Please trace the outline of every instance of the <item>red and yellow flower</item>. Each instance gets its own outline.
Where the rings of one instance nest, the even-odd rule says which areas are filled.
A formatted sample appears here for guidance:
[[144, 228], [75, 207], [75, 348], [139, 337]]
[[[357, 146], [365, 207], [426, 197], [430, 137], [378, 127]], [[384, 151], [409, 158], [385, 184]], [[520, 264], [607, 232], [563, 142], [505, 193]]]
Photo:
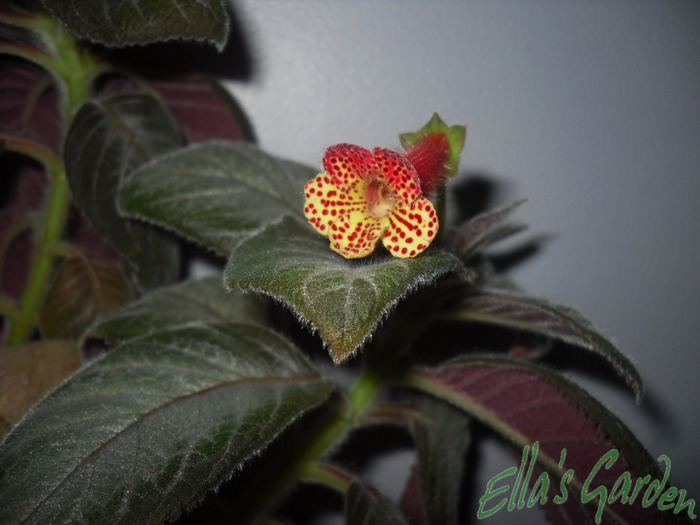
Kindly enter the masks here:
[[347, 258], [361, 258], [372, 253], [380, 239], [392, 255], [402, 258], [415, 257], [427, 248], [437, 233], [439, 225], [435, 209], [430, 201], [423, 195], [419, 178], [414, 167], [402, 154], [388, 149], [376, 148], [372, 151], [352, 144], [338, 144], [327, 149], [323, 162], [325, 172], [320, 174], [305, 185], [305, 216], [318, 232], [329, 237], [331, 248]]

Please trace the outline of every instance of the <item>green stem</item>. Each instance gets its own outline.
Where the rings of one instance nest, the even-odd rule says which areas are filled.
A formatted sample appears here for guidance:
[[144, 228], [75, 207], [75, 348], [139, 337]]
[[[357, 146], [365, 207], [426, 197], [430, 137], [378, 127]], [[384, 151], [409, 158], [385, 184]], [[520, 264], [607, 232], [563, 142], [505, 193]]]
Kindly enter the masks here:
[[65, 172], [62, 168], [58, 173], [54, 172], [44, 216], [44, 222], [37, 243], [36, 251], [19, 309], [21, 317], [13, 323], [7, 341], [9, 346], [18, 345], [27, 342], [32, 329], [37, 323], [38, 311], [53, 268], [55, 250], [51, 249], [55, 242], [60, 238], [70, 202], [71, 194]]
[[304, 469], [308, 463], [312, 463], [319, 459], [356, 420], [358, 416], [371, 402], [382, 383], [382, 378], [370, 369], [366, 369], [349, 392], [346, 405], [344, 410], [336, 412], [334, 416], [316, 437], [309, 442], [304, 452], [297, 461], [297, 469]]
[[[38, 155], [38, 160], [43, 161], [50, 180], [50, 186], [40, 228], [36, 237], [36, 247], [26, 286], [19, 306], [20, 318], [11, 324], [7, 342], [10, 346], [26, 343], [37, 323], [39, 309], [58, 253], [54, 248], [61, 239], [71, 199], [71, 193], [64, 164], [45, 156]], [[82, 51], [72, 34], [65, 30], [49, 17], [45, 16], [35, 19], [36, 28], [41, 29], [54, 51], [42, 65], [52, 72], [62, 87], [59, 91], [63, 94], [62, 109], [68, 123], [89, 95], [91, 80], [98, 71], [97, 63]], [[26, 151], [30, 155], [37, 152]]]
[[243, 506], [235, 509], [236, 514], [242, 524], [258, 518], [286, 488], [299, 479], [316, 479], [320, 476], [324, 477], [317, 461], [333, 447], [355, 422], [371, 402], [383, 383], [383, 378], [372, 370], [366, 368], [364, 373], [350, 390], [346, 400], [338, 406], [325, 423], [310, 440], [306, 442], [302, 448], [292, 452], [291, 462], [278, 469], [276, 474], [264, 480], [263, 484], [252, 491], [250, 497], [246, 497]]

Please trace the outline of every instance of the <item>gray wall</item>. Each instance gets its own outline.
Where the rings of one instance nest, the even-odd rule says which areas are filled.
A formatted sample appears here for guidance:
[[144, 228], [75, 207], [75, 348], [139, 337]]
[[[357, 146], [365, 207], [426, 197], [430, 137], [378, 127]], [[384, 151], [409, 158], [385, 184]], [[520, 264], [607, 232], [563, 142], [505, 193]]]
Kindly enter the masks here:
[[[416, 129], [436, 110], [448, 121], [468, 124], [468, 137], [458, 185], [472, 174], [487, 175], [495, 183], [494, 206], [524, 196], [531, 198], [517, 216], [531, 227], [521, 241], [551, 234], [540, 253], [516, 268], [512, 275], [531, 293], [576, 306], [617, 342], [639, 367], [648, 391], [642, 407], [637, 407], [628, 391], [585, 377], [578, 379], [630, 426], [655, 457], [666, 453], [672, 460], [671, 482], [700, 501], [700, 455], [698, 451], [700, 340], [700, 246], [697, 202], [700, 197], [700, 3], [673, 1], [359, 1], [347, 2], [234, 0], [233, 5], [251, 56], [251, 77], [228, 84], [254, 122], [260, 143], [271, 152], [318, 166], [326, 146], [339, 142], [352, 142], [367, 146], [398, 146], [397, 132]], [[487, 444], [482, 487], [490, 476], [515, 463], [497, 444]], [[497, 522], [539, 523], [539, 516], [498, 514]]]

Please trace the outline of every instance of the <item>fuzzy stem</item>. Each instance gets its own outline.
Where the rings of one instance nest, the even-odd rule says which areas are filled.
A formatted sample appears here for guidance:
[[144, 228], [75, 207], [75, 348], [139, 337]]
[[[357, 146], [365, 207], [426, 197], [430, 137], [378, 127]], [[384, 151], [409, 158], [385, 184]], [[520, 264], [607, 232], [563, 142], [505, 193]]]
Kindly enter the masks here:
[[60, 172], [53, 173], [52, 181], [44, 216], [44, 221], [37, 242], [36, 251], [29, 275], [27, 284], [19, 307], [20, 317], [12, 324], [8, 339], [8, 346], [18, 345], [27, 342], [32, 328], [36, 325], [39, 308], [52, 271], [55, 251], [50, 248], [61, 236], [70, 201], [71, 194], [65, 172], [62, 168]]
[[317, 432], [301, 449], [292, 452], [293, 456], [290, 462], [279, 470], [279, 474], [267, 480], [252, 497], [246, 498], [243, 508], [236, 508], [236, 514], [241, 523], [247, 523], [259, 518], [259, 515], [269, 509], [271, 503], [288, 487], [298, 480], [316, 478], [319, 473], [318, 461], [348, 430], [369, 405], [383, 383], [383, 378], [369, 368], [365, 368], [364, 372], [350, 390], [346, 399], [330, 416], [328, 420]]
[[[11, 325], [7, 341], [10, 346], [23, 344], [29, 340], [32, 330], [37, 323], [38, 314], [45, 291], [50, 279], [57, 252], [52, 248], [61, 238], [71, 200], [71, 193], [64, 164], [59, 162], [47, 162], [47, 158], [38, 158], [43, 161], [50, 180], [50, 186], [40, 227], [36, 237], [36, 247], [27, 282], [19, 307], [20, 316]], [[37, 24], [56, 51], [45, 64], [54, 76], [59, 84], [62, 95], [62, 111], [66, 119], [66, 123], [70, 121], [82, 103], [88, 98], [91, 78], [96, 74], [96, 63], [81, 51], [74, 37], [49, 18], [39, 18]]]
[[319, 459], [328, 448], [344, 433], [371, 402], [382, 383], [382, 378], [368, 368], [363, 373], [349, 392], [345, 410], [337, 412], [322, 431], [313, 439], [309, 443], [305, 451], [297, 461], [297, 469], [304, 468], [306, 463], [311, 463]]

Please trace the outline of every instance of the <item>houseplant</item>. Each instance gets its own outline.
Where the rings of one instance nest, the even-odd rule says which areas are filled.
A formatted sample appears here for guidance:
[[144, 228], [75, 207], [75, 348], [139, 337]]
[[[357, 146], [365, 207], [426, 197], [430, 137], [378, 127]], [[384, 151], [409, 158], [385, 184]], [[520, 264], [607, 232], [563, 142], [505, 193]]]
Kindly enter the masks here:
[[[481, 215], [451, 229], [445, 214], [445, 176], [456, 173], [464, 130], [435, 118], [417, 132], [402, 135], [402, 153], [338, 145], [327, 153], [321, 170], [276, 158], [249, 144], [220, 141], [247, 137], [234, 102], [209, 82], [173, 77], [143, 78], [115, 60], [106, 48], [186, 37], [225, 44], [226, 12], [219, 3], [181, 2], [152, 13], [105, 2], [101, 11], [53, 3], [44, 11], [3, 10], [4, 54], [19, 57], [7, 70], [5, 90], [15, 90], [3, 134], [4, 145], [25, 184], [38, 170], [26, 157], [39, 161], [50, 182], [46, 200], [40, 200], [38, 227], [20, 197], [32, 191], [15, 191], [6, 244], [16, 249], [24, 231], [36, 231], [33, 263], [17, 303], [5, 301], [8, 364], [31, 355], [27, 373], [33, 378], [84, 359], [89, 362], [27, 415], [3, 442], [0, 483], [5, 521], [159, 521], [176, 518], [233, 476], [214, 501], [239, 523], [266, 514], [297, 480], [329, 486], [344, 495], [348, 521], [455, 523], [464, 495], [460, 488], [471, 427], [477, 420], [503, 436], [523, 458], [534, 457], [531, 493], [522, 504], [544, 504], [552, 520], [681, 520], [681, 514], [625, 503], [626, 484], [618, 485], [618, 499], [607, 505], [597, 486], [611, 487], [627, 471], [662, 479], [657, 465], [618, 420], [578, 387], [534, 361], [549, 352], [570, 352], [575, 347], [605, 356], [640, 397], [642, 384], [631, 363], [575, 312], [523, 295], [490, 265], [482, 247], [520, 229], [506, 221], [519, 203]], [[417, 465], [397, 507], [336, 460], [359, 432], [382, 432], [388, 425], [406, 429], [416, 443]], [[179, 246], [171, 231], [227, 259], [222, 277], [179, 282]], [[368, 206], [351, 221], [363, 243], [323, 235], [341, 222], [315, 218], [314, 212], [347, 216], [323, 186], [330, 181]], [[423, 232], [420, 253], [411, 254], [402, 221], [430, 220], [434, 211], [440, 228]], [[623, 456], [585, 490], [585, 478], [599, 459], [617, 447]], [[378, 168], [392, 163], [415, 177], [375, 177]], [[501, 486], [478, 507], [481, 515], [497, 511]], [[451, 348], [427, 343], [447, 326], [453, 331]], [[101, 235], [89, 235], [83, 215], [68, 216], [72, 201]], [[349, 380], [330, 369], [320, 339]], [[207, 103], [189, 113], [192, 90], [204, 96]], [[57, 364], [38, 366], [42, 358], [66, 354]], [[387, 250], [374, 244], [388, 227]], [[212, 131], [212, 114], [229, 125]], [[480, 324], [499, 327], [480, 339]], [[315, 338], [299, 332], [298, 324], [317, 332]], [[148, 15], [150, 24], [133, 23]], [[31, 335], [37, 325], [42, 339]]]

